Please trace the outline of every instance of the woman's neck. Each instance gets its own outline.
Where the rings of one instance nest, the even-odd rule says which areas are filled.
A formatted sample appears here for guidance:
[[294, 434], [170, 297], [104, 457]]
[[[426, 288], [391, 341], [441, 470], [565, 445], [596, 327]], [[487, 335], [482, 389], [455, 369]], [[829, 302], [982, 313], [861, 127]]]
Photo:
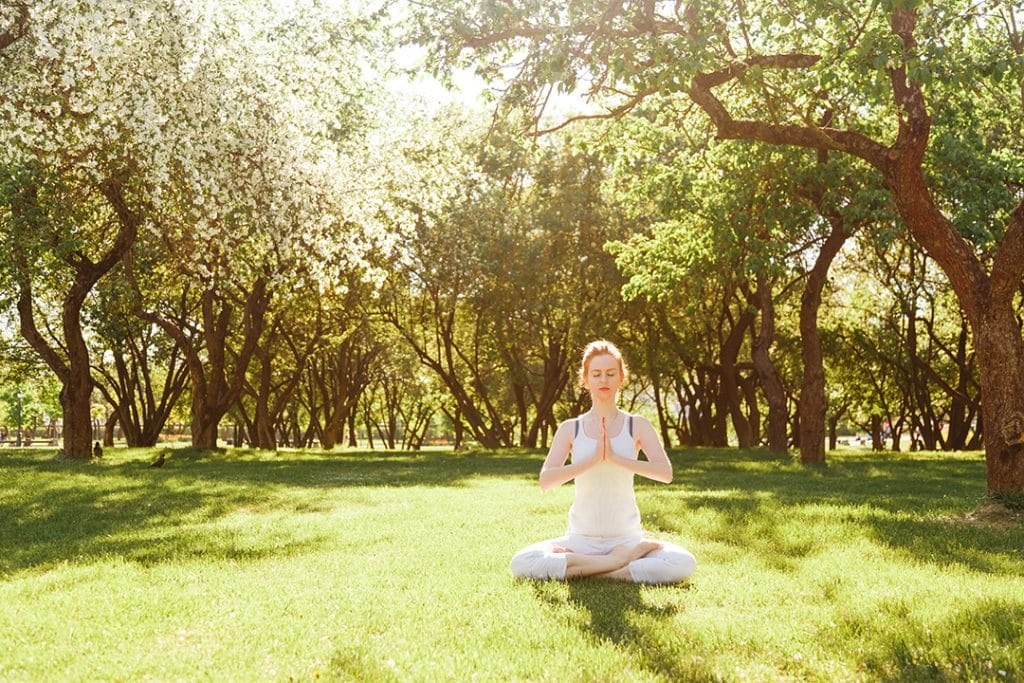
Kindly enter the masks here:
[[591, 408], [590, 413], [598, 417], [609, 419], [617, 416], [619, 410], [614, 400], [603, 401], [599, 400], [594, 400]]

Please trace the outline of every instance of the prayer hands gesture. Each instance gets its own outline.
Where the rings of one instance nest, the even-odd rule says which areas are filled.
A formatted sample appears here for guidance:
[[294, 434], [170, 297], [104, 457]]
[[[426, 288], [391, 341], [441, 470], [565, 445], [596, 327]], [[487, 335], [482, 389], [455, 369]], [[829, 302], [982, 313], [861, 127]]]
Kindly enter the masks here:
[[598, 441], [598, 451], [597, 460], [612, 462], [613, 454], [608, 435], [606, 419], [602, 416], [600, 431]]

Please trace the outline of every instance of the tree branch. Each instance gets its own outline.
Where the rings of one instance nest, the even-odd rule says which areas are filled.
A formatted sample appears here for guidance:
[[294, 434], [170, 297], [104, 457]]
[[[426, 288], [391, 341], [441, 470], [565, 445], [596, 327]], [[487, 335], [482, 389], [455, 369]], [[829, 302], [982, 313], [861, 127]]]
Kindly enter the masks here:
[[1017, 205], [1011, 214], [1007, 227], [994, 257], [990, 279], [991, 294], [995, 300], [1011, 301], [1015, 290], [1019, 287], [1024, 276], [1024, 199]]

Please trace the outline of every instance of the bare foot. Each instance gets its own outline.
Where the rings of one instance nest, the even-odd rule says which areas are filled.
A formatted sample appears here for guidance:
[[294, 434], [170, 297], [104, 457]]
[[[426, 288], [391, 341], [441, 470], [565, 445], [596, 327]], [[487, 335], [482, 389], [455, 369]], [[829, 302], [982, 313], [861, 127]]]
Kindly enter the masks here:
[[624, 544], [615, 547], [610, 554], [614, 555], [621, 558], [625, 564], [634, 560], [639, 559], [654, 551], [663, 548], [662, 543], [651, 541], [643, 541], [633, 546]]
[[643, 557], [654, 551], [662, 548], [664, 544], [654, 541], [643, 541], [632, 548], [633, 552], [633, 559], [638, 559]]
[[552, 553], [570, 553], [575, 552], [571, 548], [563, 546], [556, 545], [552, 547]]

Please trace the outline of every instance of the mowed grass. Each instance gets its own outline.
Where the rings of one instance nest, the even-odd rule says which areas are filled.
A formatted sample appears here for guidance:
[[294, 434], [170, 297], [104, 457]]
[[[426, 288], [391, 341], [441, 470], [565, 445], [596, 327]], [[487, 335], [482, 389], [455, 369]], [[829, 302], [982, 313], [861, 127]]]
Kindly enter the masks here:
[[533, 681], [706, 680], [1024, 680], [1024, 530], [1019, 523], [986, 524], [963, 518], [982, 503], [985, 467], [979, 455], [833, 453], [829, 467], [811, 469], [755, 451], [689, 450], [671, 452], [677, 475], [672, 485], [638, 482], [638, 500], [650, 534], [685, 545], [698, 557], [698, 572], [687, 586], [636, 586], [591, 579], [564, 584], [515, 581], [508, 572], [508, 559], [520, 546], [564, 532], [572, 485], [543, 494], [535, 481], [543, 457], [536, 452], [468, 453], [172, 452], [162, 470], [145, 467], [157, 451], [114, 449], [100, 463], [52, 463], [49, 451], [0, 453], [0, 680], [529, 680]]

